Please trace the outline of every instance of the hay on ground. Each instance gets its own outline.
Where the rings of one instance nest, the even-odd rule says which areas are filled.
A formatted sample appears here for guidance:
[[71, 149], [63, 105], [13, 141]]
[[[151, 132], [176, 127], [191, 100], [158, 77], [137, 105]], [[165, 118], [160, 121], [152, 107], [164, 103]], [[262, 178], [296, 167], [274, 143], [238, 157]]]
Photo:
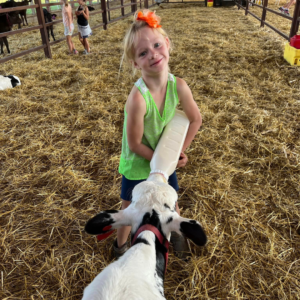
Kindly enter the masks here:
[[[300, 79], [299, 68], [289, 66], [283, 59], [284, 40], [268, 29], [260, 29], [257, 20], [234, 7], [207, 8], [200, 5], [164, 5], [156, 10], [175, 45], [171, 55], [170, 66], [172, 73], [186, 80], [202, 113], [203, 125], [187, 152], [189, 163], [185, 168], [178, 170], [179, 186], [179, 204], [183, 216], [200, 220], [207, 233], [210, 242], [202, 250], [191, 244], [192, 258], [187, 262], [179, 261], [171, 252], [165, 283], [166, 299], [300, 299], [300, 206], [299, 118], [300, 108]], [[42, 50], [1, 65], [1, 74], [14, 74], [21, 78], [22, 86], [1, 92], [0, 107], [0, 169], [0, 299], [81, 299], [84, 287], [105, 267], [112, 261], [112, 237], [100, 243], [85, 233], [83, 229], [87, 220], [101, 210], [120, 207], [120, 176], [117, 171], [120, 154], [124, 104], [135, 80], [122, 70], [118, 81], [119, 64], [121, 57], [121, 42], [131, 18], [111, 24], [107, 31], [96, 30], [90, 40], [93, 54], [86, 56], [68, 56], [66, 42], [52, 46], [53, 60], [45, 59]], [[26, 38], [32, 43], [39, 41], [38, 32], [36, 36], [24, 34], [24, 39], [10, 39], [12, 51], [16, 51], [21, 44], [27, 47]], [[80, 50], [79, 41], [74, 37], [75, 46]]]

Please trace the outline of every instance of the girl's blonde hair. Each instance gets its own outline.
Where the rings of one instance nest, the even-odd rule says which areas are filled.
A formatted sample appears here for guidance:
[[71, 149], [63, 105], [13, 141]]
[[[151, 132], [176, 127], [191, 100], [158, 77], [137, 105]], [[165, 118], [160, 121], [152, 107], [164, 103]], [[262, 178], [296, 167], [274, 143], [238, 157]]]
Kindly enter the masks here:
[[68, 0], [63, 0], [63, 1], [65, 5], [66, 8], [69, 4], [68, 5]]
[[[144, 27], [148, 26], [150, 27], [146, 21], [138, 20], [137, 21], [138, 12], [142, 12], [145, 17], [150, 11], [146, 9], [143, 10], [139, 11], [135, 13], [133, 22], [125, 35], [123, 42], [123, 50], [124, 50], [121, 61], [121, 67], [124, 61], [130, 66], [132, 67], [133, 75], [135, 74], [136, 70], [133, 65], [134, 58], [135, 54], [134, 43], [135, 38], [140, 29], [144, 28]], [[170, 43], [170, 52], [172, 49], [172, 44], [165, 30], [160, 27], [158, 28], [153, 28], [151, 29], [156, 30], [166, 38], [168, 38]], [[159, 23], [161, 18], [159, 16], [155, 15], [159, 25]]]

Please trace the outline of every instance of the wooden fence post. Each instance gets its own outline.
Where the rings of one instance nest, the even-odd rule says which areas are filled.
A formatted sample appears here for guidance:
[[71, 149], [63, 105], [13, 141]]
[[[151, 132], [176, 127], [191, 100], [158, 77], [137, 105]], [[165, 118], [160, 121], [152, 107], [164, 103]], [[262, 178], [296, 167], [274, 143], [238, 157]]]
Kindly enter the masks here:
[[148, 4], [148, 0], [144, 0], [144, 8], [148, 9], [149, 5]]
[[135, 5], [133, 5], [131, 7], [131, 11], [133, 14], [136, 10], [137, 12], [137, 7], [136, 0], [131, 0], [131, 2], [132, 4], [135, 3]]
[[49, 58], [52, 58], [51, 50], [48, 37], [47, 30], [46, 25], [45, 27], [45, 22], [42, 5], [41, 0], [34, 0], [35, 4], [39, 5], [40, 6], [36, 8], [36, 12], [38, 21], [38, 24], [43, 26], [40, 30], [43, 46], [44, 45], [48, 46], [45, 48], [44, 49], [45, 56]]
[[[125, 14], [125, 10], [123, 6], [121, 9], [121, 13], [123, 17]], [[121, 6], [125, 5], [124, 4], [124, 0], [121, 0]]]
[[245, 15], [249, 14], [248, 13], [249, 7], [249, 0], [246, 0], [246, 4]]
[[101, 0], [101, 10], [103, 11], [102, 14], [102, 18], [104, 25], [103, 24], [103, 29], [106, 30], [107, 28], [108, 21], [107, 20], [107, 15], [106, 4], [106, 0]]
[[264, 0], [263, 3], [263, 8], [261, 22], [261, 27], [264, 27], [264, 23], [266, 18], [266, 12], [267, 12], [266, 8], [268, 5], [268, 0]]
[[110, 14], [110, 9], [109, 11], [110, 5], [109, 4], [109, 0], [106, 1], [106, 6], [108, 10], [107, 12], [108, 16], [108, 21], [112, 20], [111, 19]]
[[[31, 9], [32, 12], [32, 16], [35, 16], [36, 15], [35, 11], [36, 13], [36, 9], [34, 8]], [[31, 3], [33, 6], [34, 4], [34, 0], [32, 0]]]
[[300, 10], [300, 0], [297, 0], [295, 6], [293, 18], [291, 27], [290, 31], [289, 40], [295, 35], [296, 35], [299, 28], [299, 24]]

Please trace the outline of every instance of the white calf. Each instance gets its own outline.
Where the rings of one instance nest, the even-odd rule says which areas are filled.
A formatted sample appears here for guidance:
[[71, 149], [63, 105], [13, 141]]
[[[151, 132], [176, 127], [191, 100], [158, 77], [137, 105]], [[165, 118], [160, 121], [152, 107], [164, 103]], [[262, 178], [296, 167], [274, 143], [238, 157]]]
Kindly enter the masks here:
[[165, 299], [163, 286], [168, 254], [168, 247], [171, 231], [175, 231], [181, 234], [183, 234], [197, 245], [202, 246], [206, 243], [206, 236], [200, 224], [196, 221], [180, 217], [175, 210], [175, 206], [177, 199], [177, 194], [175, 190], [165, 182], [162, 176], [158, 174], [150, 175], [148, 180], [137, 185], [134, 189], [132, 195], [132, 202], [130, 206], [124, 210], [120, 211], [115, 210], [103, 211], [99, 214], [87, 222], [85, 229], [87, 233], [95, 235], [102, 235], [103, 238], [111, 234], [113, 230], [125, 225], [132, 226], [131, 236], [132, 242], [132, 247], [120, 258], [104, 269], [92, 282], [84, 291], [83, 300], [156, 300]]
[[3, 90], [10, 88], [12, 88], [16, 86], [21, 85], [20, 79], [16, 76], [11, 75], [7, 76], [4, 76], [0, 75], [0, 91]]

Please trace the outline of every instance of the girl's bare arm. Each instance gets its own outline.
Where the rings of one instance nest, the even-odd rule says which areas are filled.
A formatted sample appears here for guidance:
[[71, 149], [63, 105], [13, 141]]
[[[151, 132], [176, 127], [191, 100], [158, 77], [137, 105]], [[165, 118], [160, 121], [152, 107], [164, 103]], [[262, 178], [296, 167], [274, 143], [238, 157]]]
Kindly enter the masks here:
[[83, 14], [84, 17], [87, 21], [89, 18], [89, 10], [87, 6], [86, 5], [85, 9], [82, 14]]
[[126, 104], [127, 120], [127, 134], [128, 144], [131, 151], [145, 158], [150, 161], [153, 155], [153, 150], [142, 143], [142, 139], [144, 131], [144, 116], [146, 112], [146, 105], [145, 101], [142, 96], [139, 92], [135, 86], [129, 96]]
[[73, 21], [72, 9], [70, 6], [69, 9], [67, 11], [68, 20], [69, 22], [68, 21], [69, 25], [69, 29], [71, 32], [71, 24]]

